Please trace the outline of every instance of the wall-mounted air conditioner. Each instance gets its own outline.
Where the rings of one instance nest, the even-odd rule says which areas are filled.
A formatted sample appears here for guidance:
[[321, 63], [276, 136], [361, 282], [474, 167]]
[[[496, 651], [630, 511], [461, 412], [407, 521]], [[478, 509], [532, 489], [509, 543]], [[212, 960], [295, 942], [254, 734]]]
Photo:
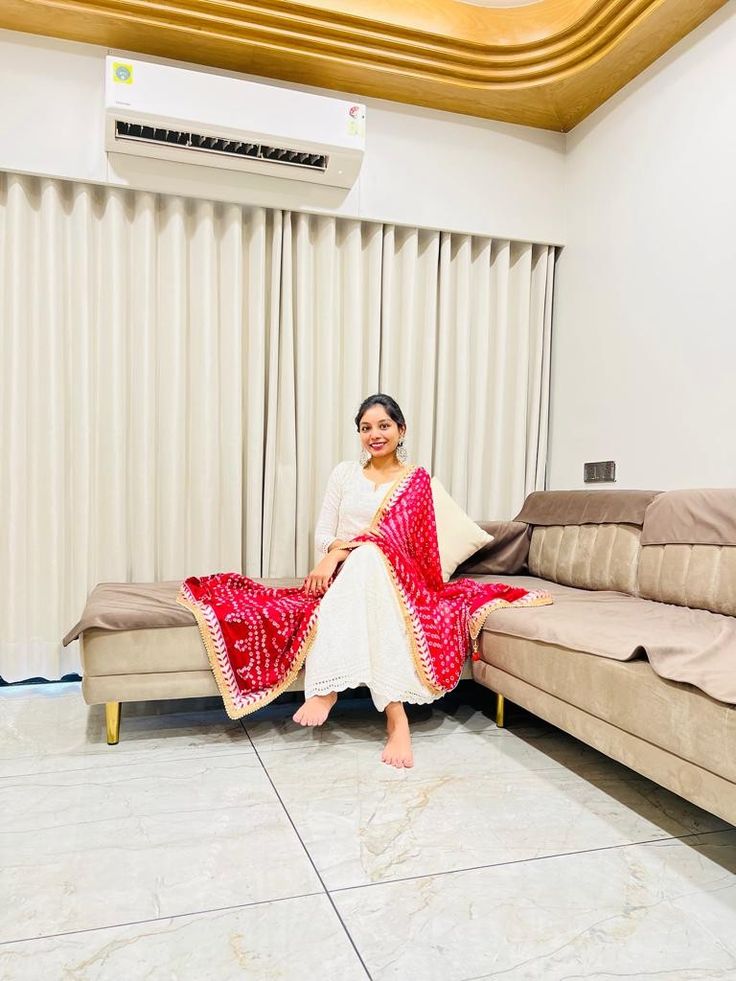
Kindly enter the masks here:
[[106, 57], [106, 149], [110, 151], [249, 172], [340, 187], [350, 187], [357, 178], [365, 148], [365, 105], [212, 74], [122, 58]]

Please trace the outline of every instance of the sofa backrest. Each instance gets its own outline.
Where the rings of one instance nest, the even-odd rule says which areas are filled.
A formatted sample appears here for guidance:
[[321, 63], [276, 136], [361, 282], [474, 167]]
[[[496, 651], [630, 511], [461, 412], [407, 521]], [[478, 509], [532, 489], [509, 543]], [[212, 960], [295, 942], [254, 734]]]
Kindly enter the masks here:
[[659, 496], [648, 508], [643, 528], [638, 580], [639, 592], [643, 598], [736, 616], [736, 489], [671, 490]]
[[647, 508], [660, 492], [631, 490], [547, 491], [531, 493], [516, 519], [533, 526], [528, 564], [531, 574], [560, 584], [590, 589], [609, 589], [637, 595], [641, 530]]
[[534, 527], [530, 546], [529, 565], [531, 574], [560, 584], [589, 589], [604, 589], [636, 594], [640, 529], [632, 525], [601, 524], [541, 527]]

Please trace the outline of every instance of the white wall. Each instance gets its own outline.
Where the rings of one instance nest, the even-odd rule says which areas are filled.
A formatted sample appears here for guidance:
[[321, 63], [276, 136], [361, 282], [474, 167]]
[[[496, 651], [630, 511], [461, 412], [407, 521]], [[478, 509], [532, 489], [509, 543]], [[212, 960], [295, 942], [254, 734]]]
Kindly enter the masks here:
[[620, 487], [736, 486], [736, 83], [736, 10], [729, 4], [569, 134], [567, 160], [567, 245], [558, 262], [554, 336], [550, 488], [581, 487], [583, 461], [616, 459]]
[[563, 135], [368, 99], [368, 147], [358, 184], [348, 193], [299, 183], [192, 166], [167, 164], [116, 154], [114, 166], [109, 166], [103, 148], [104, 48], [0, 31], [0, 169], [127, 185], [145, 189], [217, 199], [338, 214], [553, 244], [563, 241], [564, 139]]
[[554, 343], [549, 487], [582, 487], [582, 465], [585, 460], [616, 459], [620, 487], [736, 486], [736, 455], [732, 433], [736, 410], [736, 53], [736, 11], [730, 3], [565, 138], [557, 134], [369, 100], [369, 145], [358, 185], [342, 200], [331, 190], [220, 171], [118, 157], [118, 170], [108, 166], [102, 146], [103, 49], [0, 31], [0, 168], [207, 197], [340, 214], [566, 245], [558, 264]]

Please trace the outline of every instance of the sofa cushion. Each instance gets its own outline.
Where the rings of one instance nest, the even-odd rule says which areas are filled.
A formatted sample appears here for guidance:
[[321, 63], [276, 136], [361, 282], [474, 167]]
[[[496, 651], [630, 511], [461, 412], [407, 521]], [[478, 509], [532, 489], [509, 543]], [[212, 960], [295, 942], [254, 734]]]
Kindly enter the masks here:
[[491, 613], [484, 624], [483, 631], [522, 637], [620, 661], [629, 660], [645, 653], [657, 675], [668, 679], [691, 684], [715, 698], [728, 703], [736, 703], [736, 618], [649, 601], [611, 591], [585, 591], [530, 577], [480, 577], [489, 581], [502, 581], [529, 589], [548, 589], [555, 602], [549, 607], [525, 609], [501, 609]]
[[458, 566], [482, 547], [492, 542], [492, 536], [472, 520], [454, 500], [435, 476], [431, 478], [431, 489], [435, 513], [437, 537], [443, 580], [447, 582]]
[[642, 532], [642, 548], [639, 571], [639, 589], [642, 596], [655, 600], [736, 616], [736, 489], [674, 490], [661, 495], [648, 507]]
[[675, 544], [645, 546], [641, 551], [638, 576], [640, 595], [651, 600], [736, 616], [736, 547], [728, 546]]
[[558, 526], [537, 526], [533, 528], [528, 565], [533, 575], [562, 584], [592, 590], [614, 590], [635, 595], [637, 591], [637, 573], [639, 557], [640, 527], [632, 524], [582, 524]]
[[496, 521], [492, 522], [478, 522], [479, 526], [491, 536], [493, 540], [479, 549], [458, 567], [456, 571], [457, 576], [475, 575], [516, 574], [526, 570], [530, 543], [531, 529], [526, 523], [514, 521]]
[[680, 757], [736, 782], [736, 710], [689, 686], [668, 681], [655, 674], [650, 664], [642, 659], [625, 662], [596, 657], [563, 647], [487, 632], [481, 642], [481, 657], [483, 661], [550, 694]]

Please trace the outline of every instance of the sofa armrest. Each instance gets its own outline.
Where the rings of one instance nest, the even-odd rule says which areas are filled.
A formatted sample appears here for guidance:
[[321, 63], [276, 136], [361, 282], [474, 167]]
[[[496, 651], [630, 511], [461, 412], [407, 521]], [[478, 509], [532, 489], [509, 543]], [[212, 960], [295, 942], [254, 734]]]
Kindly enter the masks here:
[[480, 521], [479, 526], [493, 537], [493, 541], [484, 546], [462, 563], [456, 571], [455, 576], [470, 575], [491, 575], [518, 574], [526, 571], [531, 537], [531, 526], [521, 521], [498, 521], [484, 522]]

